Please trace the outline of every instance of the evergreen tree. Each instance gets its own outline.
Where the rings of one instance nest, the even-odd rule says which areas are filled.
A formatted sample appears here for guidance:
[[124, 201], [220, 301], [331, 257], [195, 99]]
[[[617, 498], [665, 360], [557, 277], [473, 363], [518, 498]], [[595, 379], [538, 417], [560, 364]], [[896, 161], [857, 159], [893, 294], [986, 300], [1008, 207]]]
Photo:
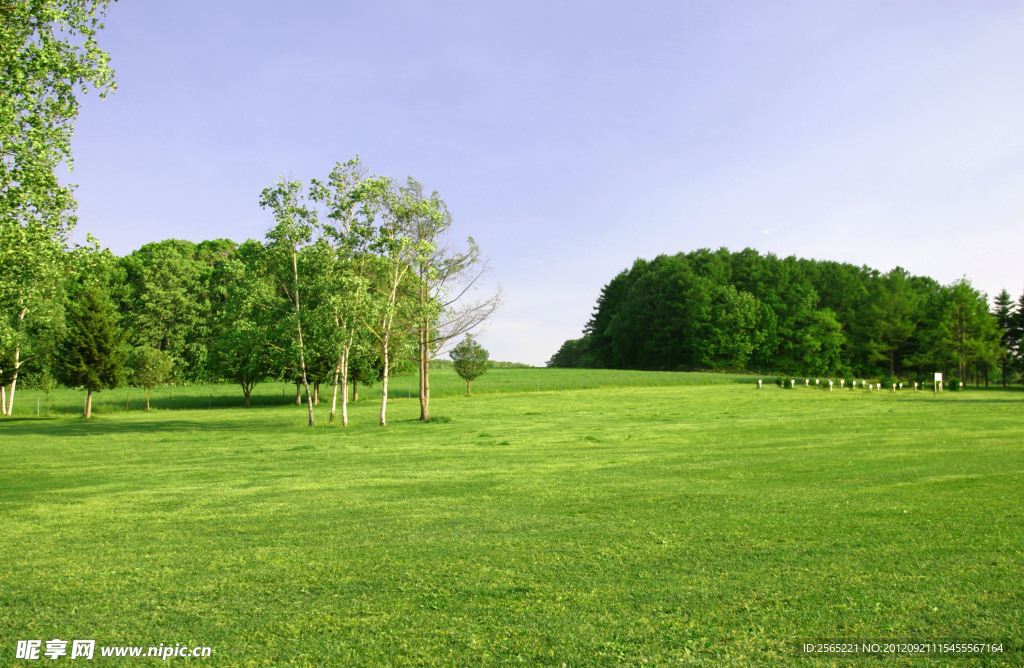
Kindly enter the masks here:
[[546, 366], [550, 368], [583, 368], [589, 366], [588, 361], [589, 356], [588, 345], [588, 338], [583, 338], [566, 340], [555, 354], [547, 361]]
[[994, 300], [994, 312], [1000, 337], [999, 358], [1003, 387], [1007, 386], [1008, 369], [1012, 364], [1013, 360], [1011, 351], [1015, 350], [1019, 341], [1017, 330], [1015, 326], [1018, 314], [1014, 310], [1014, 304], [1012, 298], [1006, 289], [1003, 289]]
[[905, 348], [917, 329], [921, 298], [912, 286], [912, 278], [906, 270], [898, 267], [872, 281], [860, 317], [865, 336], [863, 347], [870, 362], [885, 363], [890, 377], [894, 377], [902, 370]]
[[91, 417], [92, 392], [118, 387], [122, 382], [124, 369], [124, 356], [122, 348], [122, 333], [117, 321], [116, 313], [109, 301], [98, 288], [90, 286], [80, 289], [67, 307], [66, 316], [67, 329], [58, 346], [57, 370], [63, 383], [72, 387], [84, 387], [87, 391], [85, 418]]
[[1024, 294], [1023, 292], [1018, 301], [1010, 323], [1010, 335], [1007, 347], [1011, 362], [1011, 367], [1019, 374], [1024, 375]]

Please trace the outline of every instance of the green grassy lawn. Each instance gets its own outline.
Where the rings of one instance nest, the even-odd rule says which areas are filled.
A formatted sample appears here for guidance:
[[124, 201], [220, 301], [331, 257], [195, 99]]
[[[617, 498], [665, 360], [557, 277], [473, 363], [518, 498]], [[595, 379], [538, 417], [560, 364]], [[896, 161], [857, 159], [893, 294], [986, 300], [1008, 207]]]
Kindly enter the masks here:
[[[477, 395], [523, 393], [618, 387], [712, 385], [735, 383], [756, 383], [756, 376], [737, 374], [578, 369], [516, 368], [512, 369], [492, 369], [472, 383], [472, 394]], [[152, 410], [208, 409], [244, 406], [243, 392], [238, 385], [216, 385], [154, 388], [149, 402]], [[16, 393], [14, 416], [67, 416], [83, 414], [85, 394], [82, 390], [56, 389], [49, 397], [37, 390], [21, 388]], [[145, 410], [145, 394], [141, 388], [123, 388], [94, 393], [93, 411], [108, 414]], [[255, 386], [250, 401], [255, 406], [281, 406], [295, 403], [295, 383], [268, 382]], [[465, 382], [451, 368], [430, 371], [431, 398], [466, 396]], [[388, 394], [395, 399], [418, 397], [418, 375], [410, 374], [391, 377]], [[380, 401], [381, 384], [359, 387], [359, 399]], [[332, 389], [329, 383], [323, 383], [320, 389], [322, 402], [329, 402]]]
[[[12, 663], [18, 639], [94, 639], [101, 645], [207, 645], [214, 655], [193, 665], [793, 665], [955, 665], [958, 658], [803, 659], [798, 644], [816, 639], [882, 641], [999, 640], [1020, 649], [1024, 627], [1024, 393], [992, 390], [951, 394], [754, 389], [749, 382], [496, 394], [434, 400], [435, 422], [420, 425], [416, 399], [393, 401], [386, 430], [375, 426], [376, 402], [362, 400], [352, 408], [352, 427], [305, 427], [305, 409], [292, 405], [124, 413], [99, 405], [96, 419], [17, 417], [0, 420], [0, 664]], [[1017, 649], [969, 665], [1022, 665], [1024, 655]], [[318, 420], [325, 426], [327, 405], [319, 405]]]

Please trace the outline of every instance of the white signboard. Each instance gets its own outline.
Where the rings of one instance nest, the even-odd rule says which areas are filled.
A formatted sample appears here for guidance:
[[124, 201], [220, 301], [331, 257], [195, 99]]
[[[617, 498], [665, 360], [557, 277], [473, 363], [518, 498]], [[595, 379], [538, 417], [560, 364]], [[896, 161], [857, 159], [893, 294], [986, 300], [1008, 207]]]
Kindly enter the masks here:
[[941, 373], [935, 373], [934, 376], [934, 381], [938, 382], [942, 382], [943, 380], [943, 374]]

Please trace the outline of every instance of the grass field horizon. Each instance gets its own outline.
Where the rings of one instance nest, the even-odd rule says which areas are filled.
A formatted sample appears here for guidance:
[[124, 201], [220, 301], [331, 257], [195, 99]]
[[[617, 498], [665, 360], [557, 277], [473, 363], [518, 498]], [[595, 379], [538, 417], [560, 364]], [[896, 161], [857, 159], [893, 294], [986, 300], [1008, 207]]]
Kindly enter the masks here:
[[[753, 386], [762, 378], [765, 390], [773, 388], [778, 374], [582, 369], [534, 368], [493, 368], [472, 383], [472, 396], [642, 387], [703, 386], [738, 384]], [[244, 408], [244, 397], [238, 384], [216, 383], [177, 386], [165, 385], [152, 389], [150, 404], [152, 411], [195, 409]], [[49, 395], [33, 387], [20, 387], [17, 392], [14, 408], [14, 417], [54, 417], [82, 415], [86, 393], [81, 389], [58, 388]], [[144, 389], [137, 387], [124, 387], [93, 393], [93, 412], [98, 417], [126, 412], [145, 411], [146, 403]], [[292, 382], [269, 381], [255, 385], [251, 395], [252, 408], [295, 405], [296, 385]], [[431, 400], [465, 396], [465, 382], [450, 368], [431, 370]], [[418, 399], [418, 377], [414, 374], [401, 374], [390, 379], [389, 400]], [[380, 402], [381, 384], [359, 385], [359, 402]], [[330, 403], [332, 388], [328, 382], [320, 385], [320, 407]], [[827, 376], [783, 375], [795, 379], [802, 385], [805, 380], [828, 382]], [[994, 384], [987, 388], [970, 385], [967, 391], [1000, 389]], [[839, 387], [837, 376], [835, 391], [857, 391]], [[1022, 391], [1024, 387], [1017, 385], [1007, 389]], [[903, 392], [914, 392], [909, 386]]]
[[[318, 428], [304, 427], [304, 408], [287, 403], [243, 410], [110, 411], [89, 422], [73, 415], [1, 420], [0, 629], [4, 629], [0, 656], [12, 659], [17, 639], [95, 638], [98, 645], [192, 644], [214, 648], [204, 665], [787, 665], [800, 661], [798, 643], [817, 639], [1002, 641], [1016, 653], [984, 658], [980, 665], [1019, 665], [1024, 619], [1024, 496], [1024, 392], [993, 390], [944, 394], [763, 389], [736, 380], [708, 385], [669, 385], [437, 397], [432, 402], [434, 423], [418, 423], [418, 401], [398, 398], [389, 405], [389, 428], [375, 426], [376, 400], [352, 405], [352, 427], [326, 428], [327, 401], [317, 407]], [[885, 665], [925, 665], [950, 658], [900, 656], [878, 661]], [[815, 665], [848, 665], [841, 659], [813, 659]]]
[[[473, 396], [626, 387], [710, 385], [726, 383], [756, 382], [757, 376], [737, 373], [646, 371], [582, 369], [534, 368], [491, 369], [470, 385]], [[150, 400], [151, 411], [245, 407], [240, 385], [227, 383], [176, 386], [168, 385], [153, 388]], [[51, 392], [49, 399], [41, 390], [23, 387], [17, 390], [14, 417], [44, 416], [70, 416], [82, 414], [86, 393], [80, 389], [59, 388]], [[138, 387], [123, 387], [93, 393], [93, 412], [98, 415], [146, 410], [145, 391]], [[250, 398], [253, 407], [295, 404], [296, 386], [293, 382], [269, 381], [255, 385]], [[465, 382], [451, 369], [435, 369], [430, 372], [432, 400], [466, 395]], [[411, 373], [393, 376], [389, 384], [389, 400], [418, 399], [418, 377]], [[381, 386], [380, 382], [370, 385], [358, 384], [359, 401], [380, 401]], [[330, 383], [321, 383], [320, 388], [320, 406], [330, 402], [332, 389]]]

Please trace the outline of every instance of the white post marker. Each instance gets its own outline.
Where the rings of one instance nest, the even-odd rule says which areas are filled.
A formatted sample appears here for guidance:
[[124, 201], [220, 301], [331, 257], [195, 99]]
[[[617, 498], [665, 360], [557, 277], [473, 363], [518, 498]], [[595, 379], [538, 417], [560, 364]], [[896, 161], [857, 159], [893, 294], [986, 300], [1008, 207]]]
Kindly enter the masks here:
[[934, 375], [934, 391], [942, 391], [943, 374], [937, 371]]
[[833, 391], [833, 381], [830, 380], [829, 383], [829, 388], [830, 392]]
[[843, 388], [845, 387], [845, 379], [842, 379], [840, 380], [841, 388]]
[[805, 379], [805, 386], [809, 387], [809, 379]]
[[762, 379], [759, 379], [758, 382], [758, 389], [761, 389], [762, 387]]
[[791, 389], [794, 388], [795, 388], [795, 379], [791, 379]]
[[918, 382], [915, 382], [914, 385], [914, 387], [915, 393], [918, 389]]

